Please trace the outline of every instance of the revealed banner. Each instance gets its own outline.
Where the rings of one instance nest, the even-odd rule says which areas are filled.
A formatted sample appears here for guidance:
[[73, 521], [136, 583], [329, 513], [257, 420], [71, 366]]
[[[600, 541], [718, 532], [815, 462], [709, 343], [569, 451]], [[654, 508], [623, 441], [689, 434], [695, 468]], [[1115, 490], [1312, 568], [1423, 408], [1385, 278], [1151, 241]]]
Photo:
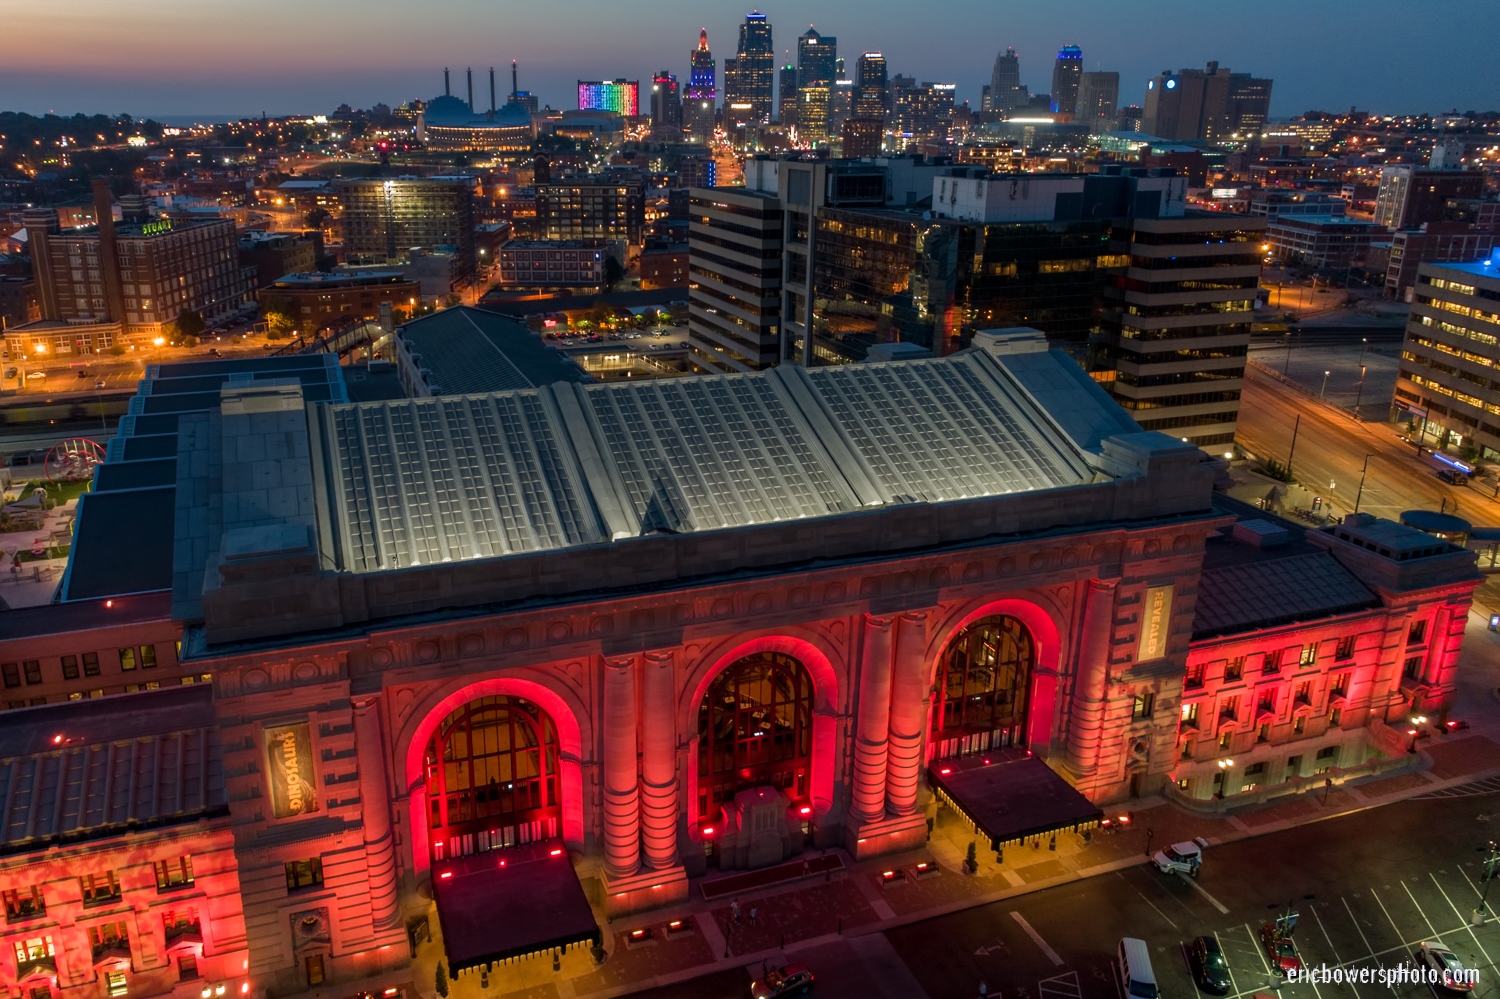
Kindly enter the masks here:
[[266, 728], [265, 735], [269, 763], [268, 770], [273, 816], [281, 818], [317, 812], [316, 782], [308, 722], [302, 722]]

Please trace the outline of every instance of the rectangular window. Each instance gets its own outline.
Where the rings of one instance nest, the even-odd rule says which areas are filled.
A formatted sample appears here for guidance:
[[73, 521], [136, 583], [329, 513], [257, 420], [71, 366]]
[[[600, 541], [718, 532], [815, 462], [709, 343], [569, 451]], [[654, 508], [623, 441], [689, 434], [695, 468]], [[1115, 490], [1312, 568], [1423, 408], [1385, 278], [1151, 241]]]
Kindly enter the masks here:
[[1294, 696], [1294, 703], [1301, 705], [1310, 705], [1311, 701], [1312, 685], [1311, 681], [1305, 681], [1297, 685]]
[[1330, 698], [1338, 698], [1347, 696], [1350, 673], [1346, 672], [1335, 675], [1332, 679], [1330, 687]]
[[1299, 659], [1299, 665], [1305, 667], [1316, 664], [1319, 644], [1315, 642], [1302, 647]]
[[1302, 757], [1298, 755], [1289, 758], [1286, 767], [1286, 775], [1288, 779], [1300, 775]]
[[118, 649], [120, 661], [122, 671], [134, 671], [137, 666], [136, 651], [132, 646]]
[[1226, 660], [1224, 675], [1225, 682], [1236, 682], [1240, 680], [1243, 674], [1244, 660], [1244, 656]]
[[1184, 687], [1188, 689], [1200, 688], [1204, 685], [1205, 677], [1205, 668], [1202, 662], [1188, 665], [1184, 679]]
[[21, 685], [20, 673], [18, 663], [5, 663], [0, 665], [0, 675], [3, 675], [4, 686], [8, 688], [13, 687], [17, 687]]
[[1274, 714], [1276, 708], [1277, 692], [1275, 688], [1271, 688], [1260, 691], [1257, 713], [1262, 715], [1267, 713]]
[[1404, 665], [1403, 674], [1406, 679], [1415, 680], [1420, 680], [1422, 671], [1422, 656], [1414, 656], [1406, 659]]
[[1233, 720], [1237, 718], [1238, 704], [1239, 700], [1238, 696], [1232, 696], [1222, 700], [1219, 716], [1221, 721], [1226, 720]]
[[27, 685], [40, 684], [42, 681], [42, 674], [39, 660], [28, 660], [23, 662], [23, 667]]
[[36, 884], [28, 888], [4, 890], [3, 895], [7, 918], [11, 920], [30, 918], [30, 917], [45, 914], [45, 905], [41, 887]]
[[1306, 714], [1297, 714], [1294, 719], [1293, 726], [1293, 735], [1300, 735], [1304, 733]]
[[1256, 740], [1259, 743], [1270, 742], [1270, 729], [1271, 725], [1268, 721], [1259, 725], [1257, 729]]
[[90, 652], [82, 654], [82, 661], [85, 676], [96, 676], [100, 675], [99, 661], [97, 653]]
[[125, 972], [117, 971], [106, 972], [107, 995], [113, 999], [128, 995], [128, 989]]
[[1133, 719], [1149, 719], [1153, 713], [1154, 705], [1154, 694], [1150, 692], [1143, 692], [1134, 697]]
[[79, 678], [79, 671], [78, 658], [75, 656], [61, 656], [61, 663], [62, 673], [65, 680], [74, 680]]
[[1336, 761], [1338, 754], [1338, 746], [1329, 746], [1320, 750], [1317, 754], [1317, 759], [1320, 763], [1332, 761]]
[[101, 904], [118, 900], [121, 894], [115, 871], [108, 871], [100, 874], [88, 874], [80, 877], [83, 902], [85, 906]]
[[1185, 702], [1181, 708], [1181, 723], [1183, 728], [1196, 728], [1198, 724], [1199, 710], [1199, 702]]
[[189, 981], [199, 978], [196, 956], [190, 953], [185, 953], [178, 958], [179, 981]]
[[1185, 739], [1182, 744], [1181, 751], [1181, 758], [1185, 760], [1192, 758], [1194, 754], [1195, 744], [1193, 739]]
[[1341, 660], [1352, 658], [1354, 652], [1356, 636], [1350, 635], [1339, 638], [1336, 653], [1336, 659]]
[[1231, 747], [1233, 734], [1232, 730], [1226, 729], [1221, 733], [1219, 741], [1219, 750], [1225, 752], [1229, 751]]
[[191, 886], [194, 880], [191, 858], [186, 856], [172, 860], [157, 861], [154, 865], [158, 890], [163, 892]]
[[139, 648], [141, 666], [148, 669], [157, 667], [158, 663], [156, 652], [154, 645], [146, 645]]
[[323, 883], [323, 875], [321, 857], [314, 857], [309, 859], [289, 861], [284, 864], [288, 892], [311, 887], [320, 887]]
[[1410, 625], [1407, 640], [1407, 645], [1421, 644], [1425, 639], [1427, 621], [1423, 620], [1414, 622]]
[[308, 987], [319, 985], [324, 982], [324, 958], [320, 953], [306, 956], [305, 963]]
[[91, 946], [95, 959], [110, 951], [128, 951], [130, 945], [125, 921], [116, 921], [89, 927], [88, 933]]
[[1281, 650], [1273, 650], [1264, 654], [1262, 670], [1263, 674], [1274, 674], [1280, 671]]
[[1247, 778], [1252, 778], [1262, 776], [1265, 771], [1265, 766], [1264, 762], [1259, 762], [1246, 767], [1243, 775]]
[[1329, 723], [1330, 727], [1337, 727], [1341, 724], [1342, 712], [1342, 708], [1336, 707], [1329, 710]]

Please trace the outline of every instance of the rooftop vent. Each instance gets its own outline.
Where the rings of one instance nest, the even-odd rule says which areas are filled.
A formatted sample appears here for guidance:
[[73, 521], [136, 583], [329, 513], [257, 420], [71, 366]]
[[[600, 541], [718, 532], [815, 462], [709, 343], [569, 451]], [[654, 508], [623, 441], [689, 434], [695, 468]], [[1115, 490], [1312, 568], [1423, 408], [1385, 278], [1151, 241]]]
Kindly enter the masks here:
[[1249, 546], [1263, 548], [1273, 547], [1287, 543], [1289, 535], [1285, 528], [1263, 519], [1239, 520], [1233, 526], [1231, 535], [1235, 541]]

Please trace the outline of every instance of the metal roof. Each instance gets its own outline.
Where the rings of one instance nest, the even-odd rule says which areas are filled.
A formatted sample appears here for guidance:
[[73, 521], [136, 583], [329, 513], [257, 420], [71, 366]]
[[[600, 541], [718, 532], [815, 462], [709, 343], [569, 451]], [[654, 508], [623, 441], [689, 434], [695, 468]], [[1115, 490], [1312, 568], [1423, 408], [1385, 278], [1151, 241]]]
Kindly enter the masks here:
[[[1287, 557], [1272, 556], [1233, 565], [1204, 569], [1199, 582], [1194, 622], [1195, 640], [1336, 615], [1380, 606], [1380, 600], [1329, 552], [1319, 550]], [[1259, 554], [1258, 548], [1243, 550]]]
[[979, 350], [946, 358], [819, 369], [790, 366], [757, 373], [583, 385], [563, 383], [512, 392], [319, 407], [314, 418], [315, 462], [339, 568], [368, 571], [585, 545], [658, 532], [684, 533], [830, 516], [890, 504], [940, 502], [1073, 486], [1093, 481], [1094, 472], [1080, 448], [1000, 361]]
[[429, 373], [424, 376], [434, 395], [454, 395], [535, 387], [560, 381], [588, 381], [592, 378], [567, 356], [543, 344], [537, 334], [510, 317], [478, 309], [459, 306], [414, 320], [399, 328], [396, 335]]
[[131, 828], [189, 822], [208, 815], [228, 814], [221, 750], [208, 686], [193, 685], [110, 698], [19, 710], [7, 714], [5, 734], [0, 735], [0, 852], [18, 852], [57, 843], [117, 834]]

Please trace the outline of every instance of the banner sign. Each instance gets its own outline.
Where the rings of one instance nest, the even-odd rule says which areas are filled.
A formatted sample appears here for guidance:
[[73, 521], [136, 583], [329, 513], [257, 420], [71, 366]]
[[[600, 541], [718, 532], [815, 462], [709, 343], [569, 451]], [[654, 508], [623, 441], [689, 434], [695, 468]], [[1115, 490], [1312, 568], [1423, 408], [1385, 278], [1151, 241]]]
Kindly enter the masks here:
[[1174, 585], [1148, 587], [1145, 591], [1142, 602], [1141, 621], [1136, 661], [1145, 662], [1161, 658], [1165, 655], [1170, 626], [1174, 589]]
[[318, 808], [316, 793], [316, 781], [308, 722], [303, 722], [266, 728], [265, 735], [268, 759], [268, 770], [273, 814], [277, 819], [316, 812]]

